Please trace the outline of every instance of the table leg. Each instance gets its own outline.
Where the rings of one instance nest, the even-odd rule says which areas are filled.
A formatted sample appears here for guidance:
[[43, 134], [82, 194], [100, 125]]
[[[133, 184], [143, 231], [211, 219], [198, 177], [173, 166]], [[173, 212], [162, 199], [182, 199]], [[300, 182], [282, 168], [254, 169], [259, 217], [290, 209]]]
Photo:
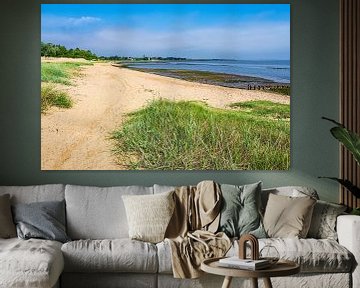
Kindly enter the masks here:
[[265, 288], [273, 288], [270, 278], [266, 277], [268, 278], [263, 278], [265, 286]]
[[258, 288], [258, 279], [256, 278], [251, 278], [252, 282], [252, 287], [254, 288]]
[[232, 280], [232, 277], [230, 276], [225, 276], [222, 286], [222, 288], [229, 288]]

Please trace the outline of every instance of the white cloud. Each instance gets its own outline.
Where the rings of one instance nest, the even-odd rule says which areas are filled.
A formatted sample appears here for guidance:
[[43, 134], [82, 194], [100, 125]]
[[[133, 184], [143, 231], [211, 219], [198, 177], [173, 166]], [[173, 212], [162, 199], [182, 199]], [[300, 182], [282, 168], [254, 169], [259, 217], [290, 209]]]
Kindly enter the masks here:
[[97, 17], [83, 16], [82, 17], [76, 18], [71, 18], [73, 17], [67, 18], [64, 21], [66, 25], [74, 25], [76, 26], [89, 24], [100, 21], [101, 19]]
[[[236, 25], [204, 28], [196, 28], [185, 30], [174, 28], [174, 31], [162, 31], [160, 32], [143, 29], [117, 27], [98, 29], [98, 30], [85, 33], [76, 33], [76, 30], [63, 34], [43, 33], [42, 40], [91, 50], [100, 55], [107, 55], [140, 56], [144, 54], [151, 56], [171, 56], [199, 58], [225, 58], [248, 59], [289, 59], [290, 55], [290, 28], [288, 23], [252, 23], [245, 26], [240, 24]], [[83, 19], [80, 23], [85, 22], [90, 20]]]
[[46, 15], [42, 17], [41, 21], [42, 29], [49, 30], [49, 29], [60, 28], [70, 28], [76, 26], [81, 26], [91, 24], [102, 21], [101, 20], [101, 18], [89, 16], [73, 17], [67, 17], [48, 15]]

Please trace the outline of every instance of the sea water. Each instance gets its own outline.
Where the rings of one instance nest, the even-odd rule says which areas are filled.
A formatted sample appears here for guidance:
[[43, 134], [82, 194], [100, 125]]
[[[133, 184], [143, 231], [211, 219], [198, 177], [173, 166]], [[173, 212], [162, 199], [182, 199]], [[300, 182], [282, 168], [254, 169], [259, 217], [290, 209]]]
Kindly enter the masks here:
[[157, 61], [142, 63], [131, 63], [129, 67], [160, 69], [192, 70], [197, 71], [204, 71], [208, 72], [232, 74], [246, 76], [258, 77], [274, 81], [280, 83], [290, 83], [290, 60], [228, 60], [212, 59], [210, 60], [189, 60], [173, 61], [155, 62]]

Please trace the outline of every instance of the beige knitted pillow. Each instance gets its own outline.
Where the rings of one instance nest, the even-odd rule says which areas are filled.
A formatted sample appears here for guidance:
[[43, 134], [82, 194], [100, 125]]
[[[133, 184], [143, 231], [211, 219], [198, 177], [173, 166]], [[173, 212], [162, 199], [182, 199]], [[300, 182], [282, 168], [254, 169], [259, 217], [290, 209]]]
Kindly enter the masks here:
[[304, 197], [295, 197], [281, 196], [273, 194], [269, 194], [269, 199], [266, 208], [263, 222], [265, 230], [269, 237], [280, 238], [294, 238], [292, 237], [306, 238], [309, 228], [314, 207], [316, 200], [308, 196]]
[[129, 238], [154, 243], [161, 242], [164, 238], [167, 227], [174, 211], [175, 203], [173, 196], [174, 191], [152, 195], [126, 195], [122, 196], [126, 212], [129, 229]]

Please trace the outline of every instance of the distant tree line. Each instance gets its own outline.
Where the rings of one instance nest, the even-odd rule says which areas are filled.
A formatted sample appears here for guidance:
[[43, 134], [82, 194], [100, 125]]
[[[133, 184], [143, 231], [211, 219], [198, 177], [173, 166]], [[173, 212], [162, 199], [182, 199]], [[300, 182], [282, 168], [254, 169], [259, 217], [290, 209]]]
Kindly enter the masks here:
[[71, 49], [67, 49], [65, 46], [48, 43], [41, 42], [41, 56], [50, 57], [57, 57], [78, 58], [83, 58], [88, 60], [97, 59], [98, 59], [97, 55], [93, 53], [89, 50], [83, 50], [79, 48]]
[[186, 58], [170, 57], [149, 57], [145, 55], [142, 57], [136, 57], [112, 56], [98, 56], [89, 50], [85, 50], [78, 48], [72, 49], [68, 49], [64, 46], [57, 44], [47, 43], [41, 42], [41, 56], [48, 57], [55, 57], [78, 58], [83, 58], [89, 60], [94, 60], [100, 59], [98, 60], [127, 61], [149, 61], [153, 60], [157, 61], [168, 60], [186, 60]]
[[102, 60], [106, 60], [125, 61], [172, 61], [187, 60], [187, 58], [173, 57], [149, 57], [144, 55], [143, 57], [135, 57], [117, 56], [102, 56], [98, 57], [98, 59]]

